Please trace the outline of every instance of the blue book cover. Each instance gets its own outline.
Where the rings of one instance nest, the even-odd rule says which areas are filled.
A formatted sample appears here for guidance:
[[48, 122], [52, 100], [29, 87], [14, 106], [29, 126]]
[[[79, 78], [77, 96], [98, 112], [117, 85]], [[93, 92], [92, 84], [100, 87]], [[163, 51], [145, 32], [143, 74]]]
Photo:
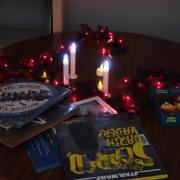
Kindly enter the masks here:
[[22, 80], [13, 80], [5, 83], [0, 86], [0, 122], [7, 122], [13, 125], [14, 127], [19, 128], [23, 127], [41, 114], [57, 103], [61, 100], [70, 95], [71, 92], [70, 89], [62, 87], [56, 87], [50, 84], [46, 84], [38, 81]]
[[162, 125], [167, 126], [175, 126], [180, 125], [180, 89], [178, 88], [170, 88], [168, 89], [158, 89], [152, 90], [152, 100], [154, 101], [156, 110], [160, 116]]
[[36, 172], [40, 172], [57, 167], [62, 165], [62, 162], [59, 150], [59, 145], [56, 140], [56, 136], [55, 138], [53, 129], [49, 129], [49, 130], [33, 138], [26, 143], [26, 146], [28, 154], [32, 162], [34, 169], [35, 167]]

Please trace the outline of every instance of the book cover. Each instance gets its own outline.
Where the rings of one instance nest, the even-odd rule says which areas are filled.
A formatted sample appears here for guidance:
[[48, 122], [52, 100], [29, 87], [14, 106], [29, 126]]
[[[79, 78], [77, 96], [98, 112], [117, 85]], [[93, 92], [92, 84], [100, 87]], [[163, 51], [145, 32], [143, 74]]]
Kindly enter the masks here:
[[169, 126], [175, 126], [180, 125], [180, 89], [178, 88], [171, 88], [167, 89], [158, 89], [152, 90], [152, 99], [155, 105], [156, 110], [159, 115], [160, 116], [162, 125]]
[[74, 105], [78, 107], [79, 109], [78, 117], [79, 116], [86, 116], [91, 115], [102, 116], [106, 115], [117, 114], [117, 111], [114, 109], [101, 98], [99, 96], [96, 96], [92, 97], [85, 99], [72, 103]]
[[10, 148], [12, 148], [18, 145], [35, 136], [45, 131], [50, 128], [52, 128], [59, 123], [71, 117], [77, 113], [78, 113], [79, 109], [75, 106], [74, 105], [61, 102], [59, 102], [59, 103], [49, 109], [38, 117], [33, 120], [33, 121], [29, 123], [25, 126], [21, 128], [12, 128], [8, 130], [1, 128], [0, 129], [0, 142], [9, 147]]
[[11, 80], [6, 83], [1, 85], [0, 88], [0, 122], [5, 122], [10, 124], [14, 126], [12, 127], [20, 128], [30, 122], [35, 118], [55, 104], [66, 97], [71, 93], [70, 89], [62, 87], [56, 87], [52, 85], [34, 81], [26, 80]]
[[162, 165], [156, 152], [147, 139], [139, 120], [135, 114], [123, 113], [119, 115], [111, 115], [107, 117], [90, 116], [75, 118], [70, 121], [67, 121], [56, 127], [56, 134], [60, 145], [61, 155], [63, 159], [64, 168], [67, 179], [72, 180], [78, 180], [82, 179], [85, 180], [94, 179], [98, 180], [121, 179], [129, 179], [146, 180], [167, 178], [167, 175]]
[[29, 157], [32, 162], [33, 166], [38, 173], [46, 170], [58, 167], [62, 165], [62, 161], [59, 150], [59, 145], [57, 142], [55, 134], [54, 136], [54, 131], [53, 129], [49, 129], [43, 133], [33, 138], [26, 143], [26, 147]]

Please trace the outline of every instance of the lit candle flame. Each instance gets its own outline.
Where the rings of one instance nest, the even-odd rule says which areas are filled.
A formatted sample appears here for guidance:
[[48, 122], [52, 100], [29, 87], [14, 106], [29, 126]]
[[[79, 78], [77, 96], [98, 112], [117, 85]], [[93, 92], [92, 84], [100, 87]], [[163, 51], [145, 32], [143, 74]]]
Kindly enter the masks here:
[[109, 71], [109, 63], [107, 59], [104, 63], [104, 69], [103, 67], [104, 71]]
[[72, 53], [76, 53], [76, 44], [74, 43], [72, 43], [70, 47], [71, 54]]
[[47, 74], [46, 71], [43, 71], [43, 73], [41, 77], [42, 79], [46, 79], [47, 78]]
[[99, 81], [97, 85], [98, 88], [101, 92], [103, 89], [103, 85], [102, 81]]
[[103, 70], [104, 68], [102, 63], [99, 68], [96, 69], [96, 75], [99, 76], [103, 76]]
[[69, 59], [67, 54], [65, 54], [63, 60], [63, 81], [64, 85], [69, 85]]
[[69, 61], [68, 56], [69, 55], [65, 54], [63, 60], [63, 64], [69, 64]]

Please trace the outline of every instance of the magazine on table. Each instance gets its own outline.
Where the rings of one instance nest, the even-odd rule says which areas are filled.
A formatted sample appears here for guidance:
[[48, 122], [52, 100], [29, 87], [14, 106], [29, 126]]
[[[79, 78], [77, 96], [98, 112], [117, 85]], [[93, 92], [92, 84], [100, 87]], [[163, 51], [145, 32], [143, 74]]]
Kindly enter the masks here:
[[55, 128], [63, 161], [66, 178], [70, 180], [87, 180], [92, 179], [96, 180], [119, 179], [149, 180], [154, 179], [163, 179], [168, 177], [168, 176], [156, 152], [146, 136], [138, 118], [134, 113], [123, 113], [107, 116], [93, 116], [95, 115], [77, 117], [63, 123]]

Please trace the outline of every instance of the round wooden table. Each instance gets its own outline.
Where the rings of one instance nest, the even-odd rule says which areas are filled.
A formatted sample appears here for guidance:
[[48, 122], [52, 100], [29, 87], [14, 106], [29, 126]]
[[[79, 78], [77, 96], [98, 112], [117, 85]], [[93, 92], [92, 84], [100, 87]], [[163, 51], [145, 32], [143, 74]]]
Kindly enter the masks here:
[[[175, 71], [179, 73], [180, 65], [180, 44], [161, 39], [143, 35], [128, 33], [116, 33], [123, 38], [127, 47], [127, 53], [119, 55], [114, 55], [112, 63], [110, 77], [110, 93], [114, 96], [116, 85], [122, 77], [135, 77], [136, 74], [139, 67], [143, 68], [158, 67], [158, 66], [169, 71]], [[160, 122], [160, 120], [153, 110], [153, 107], [148, 107], [139, 112], [140, 119], [147, 136], [156, 150], [161, 160], [169, 175], [169, 180], [176, 180], [180, 179], [180, 127], [163, 127]], [[35, 173], [25, 148], [24, 144], [18, 146], [12, 149], [7, 148], [2, 144], [0, 144], [0, 179], [18, 179], [16, 180], [24, 179], [28, 180], [33, 179], [65, 179], [63, 168], [61, 167], [41, 173]], [[44, 36], [32, 39], [15, 44], [0, 50], [0, 56], [2, 57], [6, 56], [11, 57], [15, 57], [14, 59], [26, 57], [36, 55], [45, 52], [55, 52], [60, 44], [77, 38], [77, 33], [63, 33], [59, 34]], [[100, 57], [97, 51], [97, 45], [93, 45], [93, 41], [90, 45], [85, 45], [80, 47], [77, 53], [77, 66], [78, 82], [88, 82], [96, 80], [96, 69], [100, 64]]]

